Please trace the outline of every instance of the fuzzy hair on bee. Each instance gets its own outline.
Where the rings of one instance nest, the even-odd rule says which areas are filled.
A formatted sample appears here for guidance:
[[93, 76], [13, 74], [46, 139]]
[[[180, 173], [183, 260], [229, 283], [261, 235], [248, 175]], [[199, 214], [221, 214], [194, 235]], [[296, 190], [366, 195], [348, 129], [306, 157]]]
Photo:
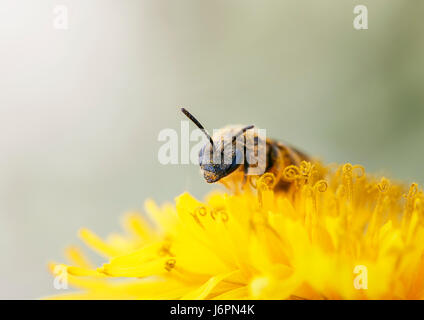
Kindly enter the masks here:
[[[224, 178], [235, 175], [235, 172], [241, 172], [243, 177], [242, 183], [245, 184], [249, 175], [261, 166], [258, 175], [268, 172], [272, 173], [276, 179], [276, 189], [287, 189], [290, 185], [290, 181], [285, 181], [282, 173], [287, 166], [294, 165], [299, 166], [302, 161], [309, 161], [309, 157], [294, 148], [277, 141], [263, 137], [253, 130], [254, 126], [231, 125], [224, 127], [217, 131], [211, 136], [194, 116], [184, 108], [180, 109], [205, 135], [209, 141], [201, 149], [199, 153], [199, 166], [207, 183], [224, 182]], [[256, 160], [252, 162], [252, 158]]]

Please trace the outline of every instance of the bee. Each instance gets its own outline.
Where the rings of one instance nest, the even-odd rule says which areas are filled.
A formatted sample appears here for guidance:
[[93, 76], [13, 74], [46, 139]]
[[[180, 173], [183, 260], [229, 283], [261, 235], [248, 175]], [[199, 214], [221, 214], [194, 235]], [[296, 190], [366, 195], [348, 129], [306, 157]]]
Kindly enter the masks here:
[[[275, 189], [285, 190], [291, 185], [291, 181], [285, 179], [283, 173], [285, 168], [292, 165], [299, 166], [302, 161], [310, 161], [310, 158], [302, 152], [288, 145], [272, 139], [260, 137], [258, 134], [254, 133], [253, 138], [253, 145], [246, 142], [248, 137], [249, 130], [253, 129], [255, 125], [244, 126], [240, 125], [226, 126], [218, 131], [212, 136], [207, 132], [202, 124], [188, 111], [184, 108], [180, 109], [204, 134], [208, 138], [209, 142], [202, 147], [199, 153], [199, 164], [205, 180], [209, 183], [221, 182], [225, 184], [224, 178], [235, 176], [237, 171], [243, 178], [243, 186], [247, 182], [250, 168], [256, 166], [247, 161], [247, 155], [248, 151], [258, 154], [262, 152], [265, 161], [264, 172], [269, 172], [273, 174], [276, 180]], [[223, 161], [228, 158], [230, 161]]]

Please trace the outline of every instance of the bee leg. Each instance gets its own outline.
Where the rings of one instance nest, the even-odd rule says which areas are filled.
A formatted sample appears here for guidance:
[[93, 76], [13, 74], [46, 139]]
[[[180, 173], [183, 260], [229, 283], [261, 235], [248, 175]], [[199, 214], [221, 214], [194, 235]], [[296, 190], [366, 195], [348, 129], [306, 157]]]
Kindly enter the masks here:
[[247, 184], [249, 178], [248, 175], [248, 170], [249, 166], [246, 162], [246, 164], [244, 164], [243, 172], [244, 172], [243, 176], [242, 185], [242, 189], [245, 189], [248, 184], [248, 182]]

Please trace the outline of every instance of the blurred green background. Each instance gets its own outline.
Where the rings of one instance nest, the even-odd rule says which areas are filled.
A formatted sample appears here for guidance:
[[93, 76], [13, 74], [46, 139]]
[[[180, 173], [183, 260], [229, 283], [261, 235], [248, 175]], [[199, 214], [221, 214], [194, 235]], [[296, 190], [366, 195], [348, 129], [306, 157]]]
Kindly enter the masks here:
[[[2, 0], [0, 6], [0, 253], [0, 298], [34, 298], [57, 293], [46, 267], [48, 260], [63, 261], [62, 250], [67, 244], [80, 243], [75, 232], [84, 225], [102, 236], [119, 229], [118, 221], [121, 214], [130, 209], [141, 209], [146, 198], [151, 197], [159, 202], [168, 201], [187, 189], [199, 198], [214, 187], [205, 183], [195, 165], [161, 165], [157, 159], [159, 130], [166, 128], [180, 129], [181, 115], [177, 106], [186, 106], [210, 129], [233, 123], [254, 124], [267, 130], [268, 136], [284, 140], [328, 162], [349, 162], [364, 165], [368, 171], [381, 171], [393, 178], [424, 183], [423, 157], [424, 117], [424, 39], [424, 2], [419, 0], [321, 1], [305, 0], [275, 1], [232, 0], [208, 1], [63, 0], [59, 1]], [[369, 30], [358, 31], [353, 28], [353, 7], [358, 4], [367, 5], [369, 13]], [[61, 4], [68, 6], [69, 30], [56, 30], [52, 26], [54, 6]]]

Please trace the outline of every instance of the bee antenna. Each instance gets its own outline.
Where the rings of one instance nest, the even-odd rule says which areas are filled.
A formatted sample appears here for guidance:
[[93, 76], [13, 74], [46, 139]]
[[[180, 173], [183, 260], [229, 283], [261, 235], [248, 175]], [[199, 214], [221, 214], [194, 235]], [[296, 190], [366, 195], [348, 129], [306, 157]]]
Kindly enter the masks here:
[[213, 147], [214, 147], [214, 143], [212, 138], [207, 132], [201, 123], [188, 111], [184, 108], [181, 108], [181, 111], [197, 126], [206, 136], [209, 140], [212, 146]]
[[234, 143], [238, 137], [239, 136], [244, 133], [248, 130], [254, 128], [254, 125], [251, 125], [247, 126], [242, 129], [234, 136], [233, 135], [232, 142], [233, 143]]

